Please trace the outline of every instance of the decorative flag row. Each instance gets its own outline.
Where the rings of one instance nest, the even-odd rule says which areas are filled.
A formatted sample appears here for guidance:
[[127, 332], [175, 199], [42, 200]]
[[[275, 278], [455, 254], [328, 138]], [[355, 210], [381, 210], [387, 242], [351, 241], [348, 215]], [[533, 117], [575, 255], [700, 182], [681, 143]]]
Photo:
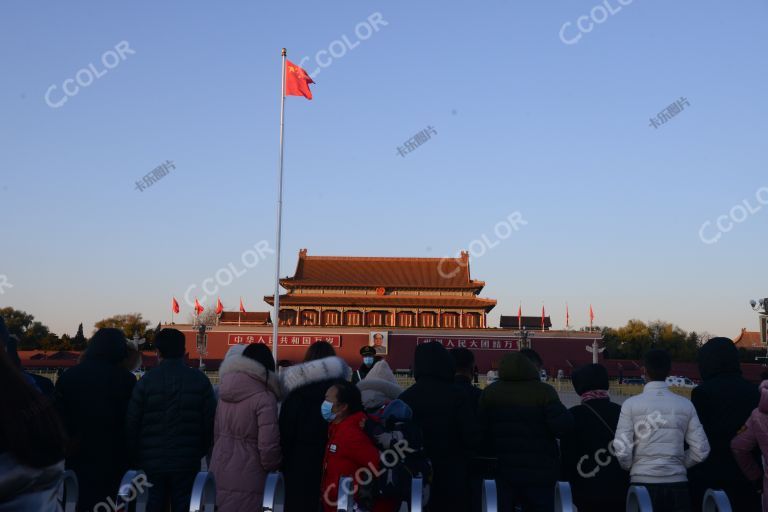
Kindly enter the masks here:
[[[543, 332], [545, 330], [546, 314], [545, 307], [546, 306], [542, 305], [541, 318], [541, 328]], [[590, 303], [589, 310], [589, 323], [590, 329], [592, 329], [595, 316], [592, 305]], [[522, 330], [522, 307], [520, 303], [518, 310], [518, 329]], [[570, 328], [570, 319], [569, 308], [568, 303], [566, 303], [566, 329]]]
[[[205, 309], [200, 303], [196, 297], [193, 308], [196, 315], [199, 316]], [[180, 307], [179, 303], [175, 297], [172, 298], [172, 314], [180, 314]], [[220, 316], [224, 310], [224, 306], [220, 298], [217, 298], [215, 313]], [[239, 309], [240, 313], [246, 313], [242, 297], [240, 301]]]

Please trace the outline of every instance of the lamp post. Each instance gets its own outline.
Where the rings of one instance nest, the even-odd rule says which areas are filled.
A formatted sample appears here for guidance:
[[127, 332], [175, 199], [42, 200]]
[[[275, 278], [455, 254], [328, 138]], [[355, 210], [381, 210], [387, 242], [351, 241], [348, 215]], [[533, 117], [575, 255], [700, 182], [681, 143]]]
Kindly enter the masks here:
[[758, 313], [759, 324], [761, 336], [761, 342], [767, 351], [765, 356], [761, 357], [756, 357], [755, 360], [768, 360], [768, 298], [763, 298], [758, 300], [751, 300], [750, 303], [752, 309]]
[[207, 354], [207, 338], [206, 325], [202, 323], [201, 324], [198, 329], [198, 332], [196, 338], [197, 346], [197, 350], [199, 354], [199, 369], [204, 372], [205, 369], [205, 365], [203, 362], [203, 356]]
[[529, 338], [533, 336], [534, 334], [528, 331], [525, 326], [517, 333], [520, 338], [520, 349], [531, 349], [531, 342]]

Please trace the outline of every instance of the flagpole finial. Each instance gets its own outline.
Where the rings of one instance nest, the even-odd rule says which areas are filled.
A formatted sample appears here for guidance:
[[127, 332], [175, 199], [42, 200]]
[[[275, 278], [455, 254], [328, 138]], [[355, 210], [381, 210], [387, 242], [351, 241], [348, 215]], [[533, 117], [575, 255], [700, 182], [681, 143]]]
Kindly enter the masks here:
[[287, 51], [286, 48], [282, 48], [281, 55], [281, 56], [285, 57], [287, 55]]

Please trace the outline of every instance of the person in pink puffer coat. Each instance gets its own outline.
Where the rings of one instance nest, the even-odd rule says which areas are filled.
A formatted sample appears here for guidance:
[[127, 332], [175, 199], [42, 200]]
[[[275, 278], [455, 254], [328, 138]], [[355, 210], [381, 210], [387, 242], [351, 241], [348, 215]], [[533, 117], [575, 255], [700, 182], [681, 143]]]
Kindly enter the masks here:
[[731, 441], [731, 448], [737, 463], [744, 474], [754, 485], [756, 489], [762, 488], [762, 511], [768, 511], [768, 477], [756, 459], [753, 451], [757, 446], [763, 454], [768, 454], [768, 379], [760, 383], [760, 403], [747, 420], [745, 425]]
[[214, 443], [210, 468], [215, 478], [217, 495], [216, 500], [219, 512], [230, 512], [261, 509], [266, 477], [270, 471], [277, 470], [282, 460], [278, 422], [278, 411], [279, 383], [274, 371], [275, 367], [270, 350], [264, 344], [253, 344], [245, 348], [234, 346], [227, 354], [219, 369], [220, 380], [219, 395], [214, 428]]

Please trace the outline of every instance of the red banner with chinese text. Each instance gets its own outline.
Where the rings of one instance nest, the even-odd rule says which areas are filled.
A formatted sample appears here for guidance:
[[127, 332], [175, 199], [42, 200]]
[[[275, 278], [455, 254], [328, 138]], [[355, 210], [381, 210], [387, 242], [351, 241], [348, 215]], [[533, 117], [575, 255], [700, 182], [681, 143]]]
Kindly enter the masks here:
[[[341, 335], [315, 335], [298, 333], [292, 334], [278, 335], [278, 346], [282, 347], [287, 346], [307, 346], [319, 341], [326, 341], [336, 348], [341, 348]], [[271, 334], [246, 334], [239, 333], [228, 335], [228, 345], [246, 344], [259, 343], [271, 345], [273, 337]]]
[[508, 337], [472, 337], [450, 336], [436, 336], [432, 337], [416, 337], [416, 345], [433, 342], [440, 342], [446, 349], [457, 348], [466, 348], [472, 350], [519, 350], [519, 339]]

